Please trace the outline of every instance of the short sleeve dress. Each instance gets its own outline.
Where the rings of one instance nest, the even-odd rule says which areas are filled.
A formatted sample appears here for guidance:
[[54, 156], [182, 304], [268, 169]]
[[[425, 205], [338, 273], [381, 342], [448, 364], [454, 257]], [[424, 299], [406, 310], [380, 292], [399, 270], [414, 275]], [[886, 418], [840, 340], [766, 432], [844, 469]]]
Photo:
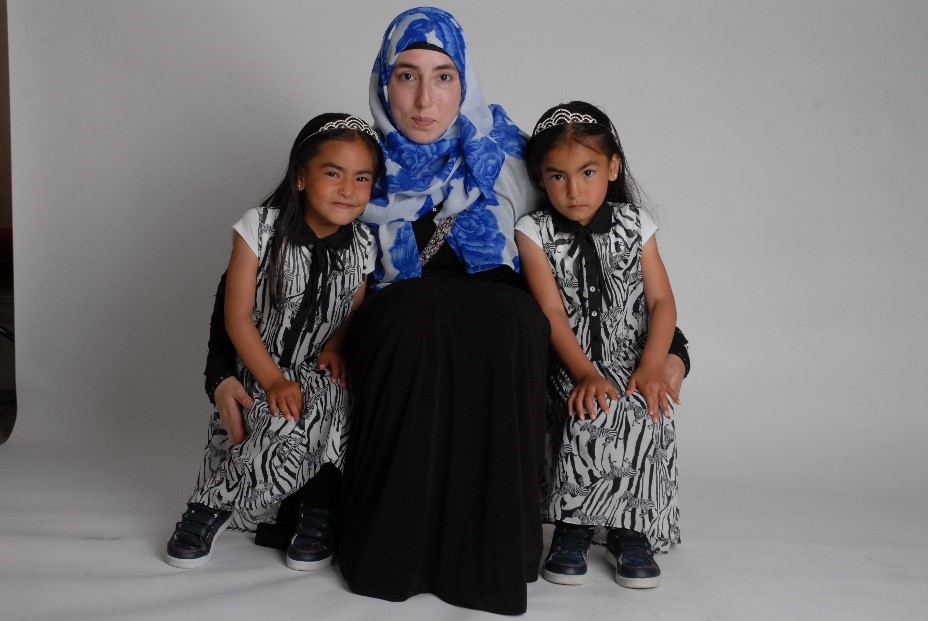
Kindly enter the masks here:
[[375, 244], [367, 226], [357, 222], [344, 226], [329, 237], [319, 239], [305, 223], [286, 252], [283, 304], [275, 306], [270, 295], [269, 250], [278, 209], [263, 207], [251, 210], [233, 227], [260, 259], [253, 319], [266, 348], [288, 379], [301, 383], [305, 407], [301, 419], [295, 423], [270, 414], [265, 392], [239, 358], [237, 375], [256, 404], [244, 413], [247, 438], [242, 444], [232, 446], [215, 410], [211, 420], [203, 463], [191, 501], [217, 508], [237, 510], [232, 527], [253, 530], [259, 521], [273, 521], [278, 501], [300, 488], [327, 462], [342, 469], [347, 441], [350, 395], [347, 389], [330, 381], [328, 372], [317, 369], [317, 358], [326, 341], [348, 317], [355, 294], [373, 268]]
[[[611, 403], [608, 414], [589, 421], [568, 416], [566, 404], [575, 384], [563, 364], [557, 359], [548, 378], [548, 407], [551, 443], [549, 457], [553, 467], [544, 505], [545, 520], [614, 528], [621, 527], [645, 533], [657, 551], [666, 552], [671, 543], [679, 543], [677, 492], [677, 458], [674, 421], [663, 417], [657, 425], [649, 418], [644, 400], [638, 393]], [[522, 218], [516, 228], [543, 249], [560, 292], [569, 323], [580, 344], [600, 373], [614, 384], [621, 396], [642, 354], [647, 337], [648, 319], [641, 267], [642, 227], [649, 238], [656, 228], [650, 218], [635, 205], [606, 203], [602, 206], [587, 227], [571, 221], [552, 210], [539, 210]]]

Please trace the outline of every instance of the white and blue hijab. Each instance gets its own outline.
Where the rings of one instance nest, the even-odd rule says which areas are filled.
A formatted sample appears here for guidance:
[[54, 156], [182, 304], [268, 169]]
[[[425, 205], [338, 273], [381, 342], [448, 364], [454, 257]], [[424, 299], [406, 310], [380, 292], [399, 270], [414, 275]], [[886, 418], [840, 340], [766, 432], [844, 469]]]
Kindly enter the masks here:
[[[374, 275], [379, 287], [397, 281], [421, 276], [422, 267], [411, 224], [441, 203], [442, 207], [435, 221], [458, 215], [446, 240], [468, 272], [475, 273], [505, 265], [519, 271], [518, 255], [513, 234], [516, 218], [534, 206], [521, 204], [533, 194], [523, 164], [503, 166], [506, 159], [522, 160], [525, 137], [500, 106], [486, 104], [477, 82], [461, 27], [449, 13], [436, 8], [423, 7], [408, 10], [397, 16], [386, 30], [380, 52], [374, 62], [370, 85], [370, 107], [376, 127], [382, 132], [386, 171], [372, 193], [371, 200], [360, 219], [372, 228], [379, 242], [378, 260]], [[425, 43], [438, 47], [452, 59], [461, 75], [462, 101], [457, 119], [438, 140], [429, 144], [418, 144], [406, 138], [397, 128], [390, 112], [387, 85], [398, 55], [414, 44]]]

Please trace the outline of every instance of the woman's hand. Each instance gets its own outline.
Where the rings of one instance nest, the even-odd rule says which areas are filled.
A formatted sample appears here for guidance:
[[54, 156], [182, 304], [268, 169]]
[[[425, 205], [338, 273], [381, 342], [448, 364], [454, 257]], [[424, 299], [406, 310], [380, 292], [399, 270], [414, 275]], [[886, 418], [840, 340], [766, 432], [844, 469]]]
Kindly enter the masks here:
[[568, 400], [568, 415], [576, 416], [583, 420], [587, 419], [596, 420], [596, 403], [602, 411], [608, 413], [609, 409], [607, 397], [614, 401], [619, 399], [615, 386], [609, 381], [598, 373], [592, 373], [579, 379]]
[[218, 410], [223, 428], [225, 429], [232, 444], [240, 444], [246, 438], [243, 416], [243, 410], [253, 407], [253, 400], [248, 394], [239, 380], [233, 375], [223, 380], [216, 388], [214, 392], [214, 401]]
[[[668, 354], [664, 364], [664, 374], [667, 381], [676, 393], [679, 395], [682, 388], [682, 384], [686, 370], [685, 366], [681, 358], [675, 354]], [[681, 401], [677, 400], [676, 403], [679, 405]]]
[[272, 382], [265, 391], [270, 411], [273, 416], [282, 416], [289, 421], [295, 422], [300, 419], [303, 407], [303, 398], [300, 383], [282, 377]]
[[349, 383], [349, 371], [347, 363], [341, 353], [333, 349], [323, 349], [319, 355], [317, 365], [320, 370], [329, 370], [332, 381], [343, 387], [347, 387]]
[[630, 396], [637, 390], [645, 399], [650, 417], [656, 424], [659, 420], [661, 411], [665, 416], [670, 416], [670, 399], [679, 404], [679, 394], [665, 374], [666, 362], [663, 367], [659, 365], [640, 365], [631, 376], [626, 391], [626, 396]]

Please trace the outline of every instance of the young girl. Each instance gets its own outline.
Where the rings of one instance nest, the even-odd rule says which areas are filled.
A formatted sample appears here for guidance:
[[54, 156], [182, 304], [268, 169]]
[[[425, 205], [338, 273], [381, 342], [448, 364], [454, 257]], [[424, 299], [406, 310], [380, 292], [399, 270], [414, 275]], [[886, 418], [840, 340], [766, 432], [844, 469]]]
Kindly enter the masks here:
[[291, 151], [286, 176], [259, 208], [249, 210], [234, 227], [233, 248], [227, 274], [225, 307], [226, 327], [239, 356], [237, 375], [255, 402], [241, 420], [221, 420], [217, 411], [212, 418], [204, 462], [194, 494], [167, 545], [166, 563], [181, 568], [199, 567], [209, 561], [216, 536], [227, 526], [234, 510], [252, 511], [274, 504], [304, 486], [299, 520], [287, 554], [287, 565], [298, 570], [317, 570], [332, 563], [333, 514], [348, 428], [349, 393], [346, 388], [346, 368], [340, 350], [348, 319], [364, 297], [366, 276], [373, 270], [375, 247], [368, 227], [354, 221], [368, 203], [370, 192], [384, 165], [375, 131], [362, 120], [346, 114], [323, 114], [309, 121], [298, 134]]
[[654, 238], [656, 225], [636, 203], [637, 193], [618, 137], [608, 117], [596, 107], [583, 102], [571, 102], [548, 110], [539, 121], [525, 150], [530, 177], [547, 192], [548, 207], [519, 219], [516, 235], [522, 265], [529, 287], [550, 321], [556, 360], [549, 378], [549, 414], [554, 425], [552, 459], [555, 465], [544, 508], [545, 518], [556, 524], [549, 554], [544, 563], [543, 576], [553, 583], [577, 585], [585, 582], [587, 552], [597, 525], [606, 529], [607, 558], [615, 565], [615, 579], [620, 585], [635, 588], [658, 587], [660, 571], [652, 556], [652, 545], [662, 552], [679, 539], [676, 493], [676, 451], [670, 401], [679, 402], [678, 396], [661, 369], [673, 336], [676, 317], [673, 293]]

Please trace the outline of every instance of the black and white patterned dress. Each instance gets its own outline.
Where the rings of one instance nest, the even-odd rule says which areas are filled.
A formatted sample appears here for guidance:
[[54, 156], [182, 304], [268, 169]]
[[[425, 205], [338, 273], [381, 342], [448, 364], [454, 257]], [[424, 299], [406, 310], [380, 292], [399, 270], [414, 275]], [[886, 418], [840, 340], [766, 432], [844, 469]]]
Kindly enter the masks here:
[[549, 376], [548, 401], [552, 469], [543, 512], [546, 520], [613, 528], [622, 527], [645, 533], [657, 551], [667, 552], [670, 543], [679, 543], [677, 492], [677, 458], [673, 419], [663, 417], [658, 425], [649, 417], [644, 399], [637, 393], [626, 399], [623, 392], [642, 354], [647, 336], [648, 316], [641, 269], [642, 217], [654, 228], [648, 217], [635, 205], [605, 203], [586, 228], [552, 211], [537, 211], [521, 219], [517, 228], [543, 248], [563, 300], [570, 326], [598, 371], [614, 384], [621, 398], [611, 403], [608, 415], [585, 421], [567, 415], [567, 401], [575, 385], [564, 366], [557, 359]]
[[238, 376], [256, 404], [244, 413], [247, 439], [239, 445], [231, 445], [216, 410], [211, 419], [204, 459], [191, 502], [199, 502], [215, 508], [237, 510], [231, 527], [252, 530], [259, 521], [273, 521], [278, 501], [299, 489], [327, 462], [342, 469], [347, 438], [350, 397], [348, 390], [330, 381], [329, 373], [317, 369], [317, 358], [324, 344], [349, 315], [354, 296], [374, 266], [374, 240], [366, 226], [355, 221], [321, 242], [306, 225], [289, 247], [285, 265], [284, 303], [279, 311], [272, 305], [268, 284], [272, 275], [268, 273], [269, 250], [277, 209], [264, 207], [250, 210], [234, 227], [259, 258], [254, 316], [255, 324], [267, 350], [289, 380], [299, 382], [303, 390], [304, 410], [298, 423], [270, 415], [266, 394], [239, 358]]

